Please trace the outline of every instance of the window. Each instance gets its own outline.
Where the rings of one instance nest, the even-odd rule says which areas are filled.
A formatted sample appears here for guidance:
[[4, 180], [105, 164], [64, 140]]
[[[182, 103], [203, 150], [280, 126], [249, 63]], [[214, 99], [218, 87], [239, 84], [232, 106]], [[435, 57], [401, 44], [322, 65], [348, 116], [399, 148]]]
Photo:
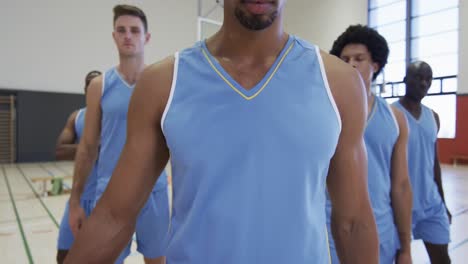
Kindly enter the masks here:
[[406, 0], [386, 0], [370, 0], [369, 5], [369, 25], [374, 28], [385, 37], [388, 43], [390, 51], [389, 59], [384, 71], [382, 73], [378, 78], [377, 82], [383, 83], [384, 81], [389, 82], [398, 82], [403, 80], [406, 66], [406, 49], [407, 45], [406, 36], [407, 4]]
[[428, 96], [423, 99], [422, 103], [426, 105], [435, 111], [439, 115], [440, 121], [440, 128], [438, 136], [440, 138], [455, 138], [455, 121], [456, 115], [455, 117], [456, 107], [456, 94], [448, 94], [446, 95], [440, 95]]
[[455, 131], [457, 78], [458, 72], [459, 0], [369, 0], [369, 26], [375, 29], [386, 38], [390, 49], [388, 64], [377, 79], [374, 85], [377, 94], [392, 102], [405, 93], [405, 87], [402, 82], [407, 65], [412, 62], [422, 60], [430, 64], [433, 70], [434, 80], [428, 94], [423, 103], [430, 107], [439, 114], [441, 121], [441, 128], [438, 137], [447, 138], [455, 138]]

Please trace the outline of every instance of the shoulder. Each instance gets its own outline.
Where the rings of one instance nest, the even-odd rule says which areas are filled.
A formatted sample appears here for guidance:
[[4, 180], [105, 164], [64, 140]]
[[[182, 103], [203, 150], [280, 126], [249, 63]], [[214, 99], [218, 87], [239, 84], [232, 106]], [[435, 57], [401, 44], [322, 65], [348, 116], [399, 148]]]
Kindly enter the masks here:
[[103, 84], [105, 76], [105, 74], [102, 74], [92, 79], [88, 87], [88, 88], [97, 86], [101, 86]]
[[399, 134], [402, 134], [403, 131], [406, 135], [407, 134], [408, 128], [408, 124], [407, 119], [405, 115], [402, 111], [402, 110], [397, 107], [396, 105], [392, 104], [391, 106], [390, 104], [391, 111], [392, 111], [397, 123], [399, 131]]
[[401, 129], [401, 124], [404, 123], [406, 124], [407, 120], [405, 115], [396, 105], [392, 104], [391, 103], [390, 107]]
[[338, 58], [323, 51], [320, 51], [320, 55], [322, 59], [326, 76], [333, 96], [341, 115], [346, 114], [346, 112], [356, 108], [365, 108], [366, 104], [366, 91], [362, 80], [357, 70], [352, 67]]
[[[335, 90], [340, 94], [345, 93], [352, 92], [357, 89], [361, 90], [363, 83], [361, 78], [357, 70], [352, 67], [348, 64], [344, 62], [340, 59], [321, 50], [320, 53], [328, 79], [331, 89]], [[351, 91], [347, 91], [348, 86], [357, 86]]]
[[437, 128], [440, 129], [440, 118], [438, 114], [438, 113], [431, 109], [431, 111], [433, 115], [436, 122]]
[[173, 80], [175, 73], [176, 67], [177, 67], [176, 63], [179, 58], [175, 55], [167, 57], [160, 61], [150, 65], [142, 72], [141, 76], [138, 81], [139, 85], [143, 89], [156, 93], [164, 92], [164, 90], [169, 90], [172, 85]]
[[104, 78], [103, 75], [105, 74], [102, 74], [92, 79], [87, 89], [88, 93], [88, 95], [90, 94], [97, 95], [101, 95], [102, 91], [102, 87], [104, 82]]
[[74, 128], [75, 126], [75, 122], [80, 110], [76, 110], [74, 111], [69, 115], [66, 123], [66, 127], [70, 128]]
[[436, 123], [438, 130], [440, 126], [440, 119], [438, 113], [429, 107], [423, 104], [421, 104], [422, 111], [426, 111], [427, 112], [431, 115], [433, 116], [434, 120]]
[[177, 55], [170, 56], [160, 61], [146, 67], [142, 73], [136, 85], [132, 99], [135, 103], [140, 104], [150, 103], [156, 107], [154, 109], [162, 114], [169, 99], [169, 96], [173, 88], [173, 84], [176, 80], [177, 70], [177, 63], [178, 59]]
[[81, 111], [79, 108], [78, 110], [76, 110], [70, 114], [68, 120], [74, 123], [76, 118], [77, 118]]

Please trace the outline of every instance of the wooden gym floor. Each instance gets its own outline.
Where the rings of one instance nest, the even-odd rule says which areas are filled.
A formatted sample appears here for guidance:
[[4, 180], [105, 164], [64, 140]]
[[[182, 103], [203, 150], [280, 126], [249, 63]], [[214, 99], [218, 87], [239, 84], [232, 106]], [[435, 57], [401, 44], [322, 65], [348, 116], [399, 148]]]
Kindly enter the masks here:
[[[40, 177], [60, 177], [72, 175], [73, 166], [72, 162], [48, 162], [46, 163], [35, 163], [4, 165], [0, 165], [0, 262], [8, 264], [13, 263], [55, 263], [58, 228], [68, 196], [64, 195], [44, 197], [43, 192], [44, 185], [40, 182], [33, 182], [33, 179]], [[460, 166], [442, 166], [445, 192], [447, 203], [453, 215], [453, 222], [451, 227], [452, 241], [449, 246], [452, 263], [467, 263], [468, 257], [468, 167]], [[422, 241], [412, 241], [413, 263], [429, 263]], [[135, 245], [133, 245], [131, 255], [127, 258], [125, 263], [144, 263], [142, 256], [135, 251]], [[71, 178], [64, 181], [66, 186], [71, 186]], [[46, 188], [51, 189], [50, 180]]]

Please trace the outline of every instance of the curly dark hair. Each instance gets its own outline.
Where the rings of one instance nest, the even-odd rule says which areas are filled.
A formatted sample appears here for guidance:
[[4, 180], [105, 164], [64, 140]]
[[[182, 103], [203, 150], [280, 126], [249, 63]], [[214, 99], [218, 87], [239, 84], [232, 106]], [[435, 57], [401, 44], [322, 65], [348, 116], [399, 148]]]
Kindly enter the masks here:
[[330, 49], [330, 54], [340, 57], [342, 51], [346, 45], [351, 44], [362, 44], [366, 46], [370, 53], [373, 61], [379, 64], [379, 69], [375, 72], [373, 76], [373, 80], [375, 80], [387, 63], [388, 58], [389, 54], [389, 48], [387, 42], [384, 37], [380, 35], [377, 31], [369, 27], [358, 24], [349, 26], [334, 42], [331, 51]]

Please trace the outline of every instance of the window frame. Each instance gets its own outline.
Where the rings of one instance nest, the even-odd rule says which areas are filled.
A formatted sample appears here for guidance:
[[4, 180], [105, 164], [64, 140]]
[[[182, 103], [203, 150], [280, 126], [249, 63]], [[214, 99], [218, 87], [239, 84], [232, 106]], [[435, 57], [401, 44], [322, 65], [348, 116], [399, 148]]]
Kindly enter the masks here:
[[[412, 43], [416, 38], [412, 38], [413, 20], [421, 17], [421, 15], [413, 16], [413, 3], [415, 0], [406, 0], [406, 15], [405, 22], [406, 28], [404, 42], [405, 40], [405, 69], [411, 64], [413, 58]], [[399, 98], [405, 94], [399, 93], [399, 90], [404, 83], [403, 80], [399, 81], [386, 82], [384, 77], [384, 81], [379, 83], [373, 84], [373, 90], [375, 94], [381, 96], [386, 99], [394, 99]], [[458, 83], [458, 70], [456, 75], [439, 76], [433, 77], [433, 82], [440, 82], [440, 89], [431, 92], [426, 96], [439, 96], [448, 95], [452, 96], [457, 94], [457, 91], [444, 91], [444, 81], [449, 80], [456, 80]], [[397, 0], [391, 2], [383, 5], [371, 8], [371, 0], [368, 0], [368, 13], [367, 24], [374, 28], [378, 28], [386, 25], [370, 25], [370, 15], [371, 11], [388, 5], [395, 4]], [[382, 95], [382, 88], [389, 88], [391, 89], [390, 93], [386, 92]], [[458, 21], [458, 26], [456, 30], [459, 38], [460, 36], [460, 25]], [[460, 6], [460, 2], [459, 0], [457, 6], [450, 7], [459, 10]], [[454, 137], [456, 137], [456, 123], [455, 126]], [[457, 54], [459, 54], [459, 46], [458, 48]], [[455, 109], [455, 116], [456, 114], [456, 107]], [[402, 37], [401, 41], [403, 41]]]

